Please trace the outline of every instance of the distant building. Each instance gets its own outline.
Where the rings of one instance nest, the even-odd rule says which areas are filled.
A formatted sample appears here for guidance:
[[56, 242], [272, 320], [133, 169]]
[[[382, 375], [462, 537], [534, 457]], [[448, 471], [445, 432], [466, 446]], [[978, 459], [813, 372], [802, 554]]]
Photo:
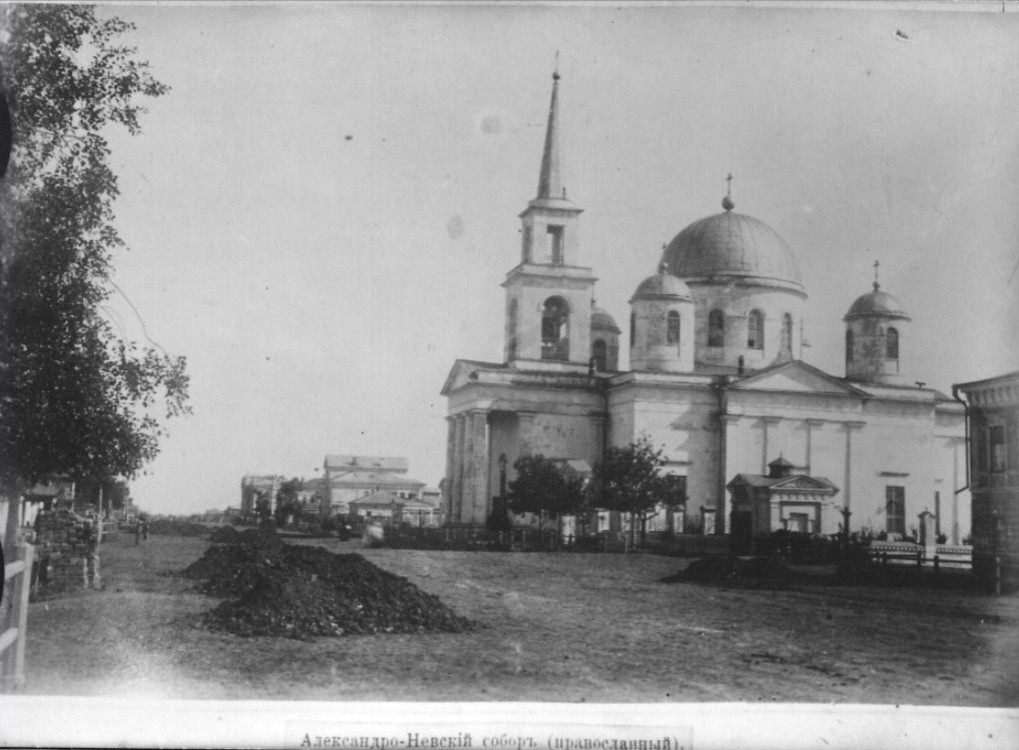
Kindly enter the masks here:
[[953, 391], [964, 393], [968, 402], [969, 487], [972, 498], [972, 528], [974, 572], [984, 577], [993, 574], [994, 557], [1000, 558], [1005, 578], [1019, 585], [1019, 371], [987, 379], [953, 386]]
[[323, 464], [324, 476], [321, 481], [319, 515], [323, 520], [334, 514], [344, 515], [350, 512], [352, 501], [383, 491], [389, 492], [396, 498], [404, 500], [417, 499], [425, 483], [406, 476], [409, 466], [407, 459], [402, 457], [388, 457], [345, 455], [326, 455]]
[[254, 514], [257, 501], [262, 497], [269, 501], [271, 513], [275, 511], [276, 494], [285, 478], [279, 475], [247, 475], [242, 478], [241, 485], [241, 502], [239, 512], [241, 516], [248, 516]]

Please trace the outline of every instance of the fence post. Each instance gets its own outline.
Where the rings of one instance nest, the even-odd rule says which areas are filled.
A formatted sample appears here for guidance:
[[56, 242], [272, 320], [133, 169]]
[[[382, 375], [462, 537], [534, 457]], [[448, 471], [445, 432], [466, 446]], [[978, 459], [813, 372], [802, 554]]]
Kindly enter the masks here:
[[1000, 595], [1001, 591], [1001, 561], [1000, 556], [995, 556], [994, 561], [994, 591], [995, 595]]
[[917, 560], [916, 560], [918, 568], [922, 567], [924, 559], [923, 554], [923, 548], [918, 548], [916, 552], [916, 556]]
[[935, 554], [933, 558], [934, 571], [935, 575], [939, 575], [940, 560], [939, 555]]
[[25, 649], [27, 637], [27, 624], [31, 578], [34, 556], [34, 546], [20, 542], [17, 546], [17, 560], [23, 563], [23, 568], [15, 577], [17, 581], [11, 581], [10, 594], [12, 604], [11, 615], [11, 624], [17, 631], [17, 640], [10, 645], [7, 653], [0, 657], [0, 662], [3, 666], [2, 687], [5, 691], [23, 686], [25, 681], [24, 671]]

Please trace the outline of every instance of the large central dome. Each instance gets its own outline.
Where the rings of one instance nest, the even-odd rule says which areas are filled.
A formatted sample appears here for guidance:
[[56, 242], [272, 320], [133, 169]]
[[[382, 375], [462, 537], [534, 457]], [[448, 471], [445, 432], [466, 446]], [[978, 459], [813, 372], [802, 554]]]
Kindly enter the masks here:
[[802, 292], [801, 276], [794, 256], [785, 240], [773, 229], [756, 218], [728, 210], [732, 204], [727, 200], [722, 204], [728, 208], [722, 213], [695, 221], [680, 232], [665, 249], [661, 261], [667, 264], [672, 273], [686, 280], [719, 280], [718, 277], [736, 277], [769, 285], [790, 286]]

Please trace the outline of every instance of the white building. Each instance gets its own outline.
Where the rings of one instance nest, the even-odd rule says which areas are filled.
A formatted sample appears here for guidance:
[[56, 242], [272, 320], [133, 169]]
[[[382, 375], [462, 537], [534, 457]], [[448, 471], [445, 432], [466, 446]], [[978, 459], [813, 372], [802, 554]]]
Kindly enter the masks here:
[[964, 407], [944, 394], [916, 383], [922, 376], [910, 370], [910, 352], [916, 344], [909, 314], [875, 281], [873, 291], [846, 298], [845, 328], [830, 333], [846, 339], [845, 373], [829, 374], [799, 359], [806, 296], [794, 251], [776, 231], [758, 219], [737, 212], [729, 195], [722, 200], [723, 212], [696, 221], [680, 231], [660, 256], [647, 252], [648, 266], [659, 269], [639, 285], [630, 301], [628, 340], [631, 370], [617, 370], [621, 331], [609, 313], [594, 306], [595, 272], [583, 265], [578, 233], [581, 209], [567, 199], [559, 153], [558, 80], [555, 76], [537, 197], [521, 213], [523, 238], [520, 256], [503, 281], [506, 297], [504, 362], [456, 361], [441, 392], [448, 398], [448, 450], [443, 503], [448, 522], [483, 525], [500, 490], [500, 470], [525, 454], [595, 462], [607, 446], [629, 444], [645, 432], [656, 447], [663, 447], [677, 492], [685, 498], [687, 518], [703, 517], [705, 532], [752, 534], [755, 522], [743, 506], [733, 513], [728, 485], [739, 474], [767, 476], [771, 462], [782, 457], [793, 474], [825, 479], [824, 489], [810, 507], [777, 498], [767, 514], [769, 529], [794, 528], [826, 534], [838, 531], [842, 507], [851, 510], [850, 528], [907, 535], [925, 509], [937, 515], [951, 542], [957, 544], [969, 528], [968, 495], [954, 493], [965, 484]]

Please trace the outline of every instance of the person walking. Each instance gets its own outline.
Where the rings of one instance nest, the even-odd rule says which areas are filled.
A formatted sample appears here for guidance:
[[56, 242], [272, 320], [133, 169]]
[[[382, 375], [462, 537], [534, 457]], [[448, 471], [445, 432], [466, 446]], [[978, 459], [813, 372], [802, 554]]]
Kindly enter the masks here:
[[85, 587], [92, 587], [98, 590], [102, 588], [101, 583], [99, 553], [99, 539], [98, 520], [90, 516], [84, 520], [82, 531], [82, 539], [85, 549], [85, 556], [83, 562], [83, 582]]

